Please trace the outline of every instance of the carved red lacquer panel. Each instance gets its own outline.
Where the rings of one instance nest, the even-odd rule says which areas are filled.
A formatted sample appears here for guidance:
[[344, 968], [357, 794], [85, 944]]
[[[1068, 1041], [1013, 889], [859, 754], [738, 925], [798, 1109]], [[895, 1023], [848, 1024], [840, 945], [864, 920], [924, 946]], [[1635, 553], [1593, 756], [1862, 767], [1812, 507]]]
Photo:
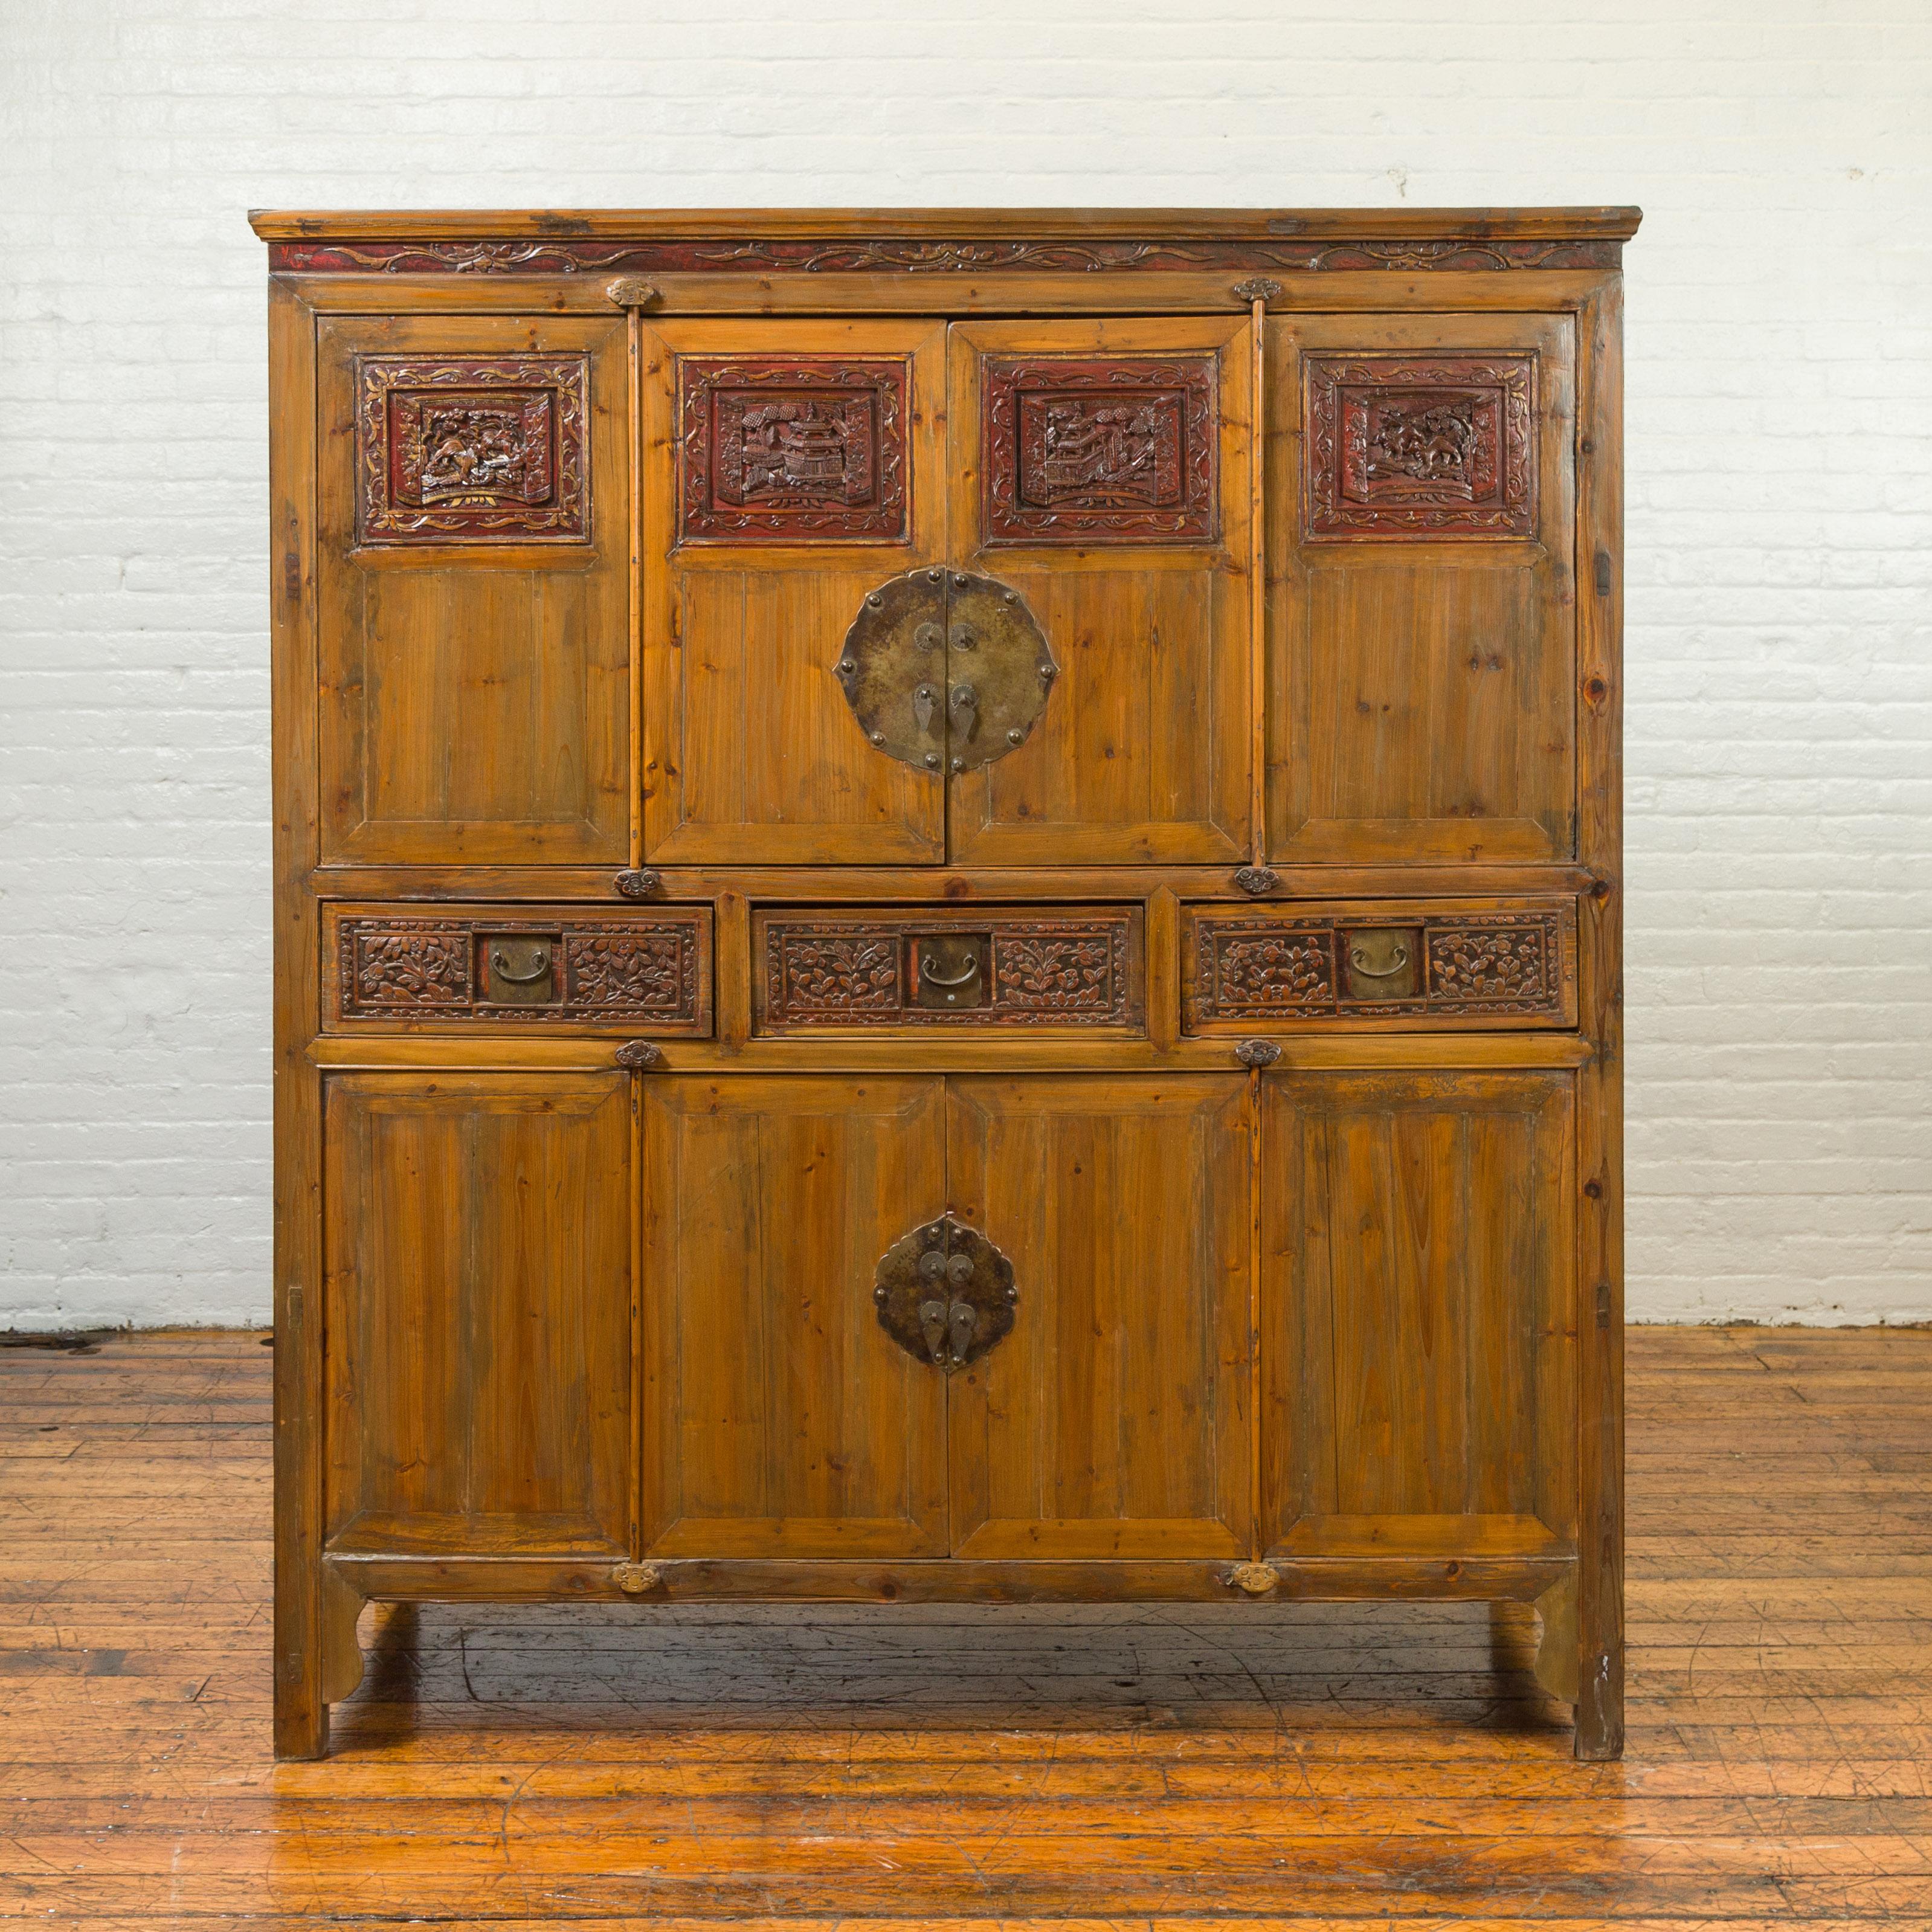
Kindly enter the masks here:
[[1536, 484], [1534, 440], [1535, 362], [1533, 355], [1426, 356], [1310, 353], [1305, 363], [1307, 530], [1311, 536], [1490, 535], [1522, 537], [1534, 533]]
[[1216, 357], [1208, 356], [1154, 358], [982, 358], [985, 541], [989, 544], [1212, 542], [1218, 534]]
[[586, 541], [590, 515], [586, 442], [588, 361], [581, 356], [439, 358], [372, 356], [358, 358], [356, 371], [359, 535], [363, 542]]
[[681, 539], [741, 542], [904, 542], [910, 509], [905, 443], [908, 368], [902, 358], [854, 361], [828, 358], [680, 358], [678, 365]]

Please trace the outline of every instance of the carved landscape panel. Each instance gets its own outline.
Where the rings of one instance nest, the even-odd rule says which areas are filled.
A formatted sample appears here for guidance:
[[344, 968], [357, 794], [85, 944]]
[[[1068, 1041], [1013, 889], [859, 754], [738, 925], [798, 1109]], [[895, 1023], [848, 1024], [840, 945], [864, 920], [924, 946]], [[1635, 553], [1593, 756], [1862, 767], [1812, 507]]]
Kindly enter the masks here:
[[356, 358], [359, 538], [365, 543], [584, 542], [590, 536], [586, 435], [587, 358], [580, 356], [404, 357], [371, 356]]
[[1212, 355], [1166, 358], [986, 358], [982, 374], [986, 542], [989, 544], [1210, 542], [1218, 536], [1216, 358]]
[[816, 357], [680, 357], [678, 361], [680, 540], [746, 542], [904, 542], [908, 530], [908, 481], [905, 442], [908, 365], [901, 358], [856, 361]]
[[1535, 474], [1532, 428], [1535, 405], [1535, 358], [1530, 355], [1432, 356], [1310, 352], [1306, 361], [1306, 526], [1310, 536], [1529, 536], [1535, 527]]

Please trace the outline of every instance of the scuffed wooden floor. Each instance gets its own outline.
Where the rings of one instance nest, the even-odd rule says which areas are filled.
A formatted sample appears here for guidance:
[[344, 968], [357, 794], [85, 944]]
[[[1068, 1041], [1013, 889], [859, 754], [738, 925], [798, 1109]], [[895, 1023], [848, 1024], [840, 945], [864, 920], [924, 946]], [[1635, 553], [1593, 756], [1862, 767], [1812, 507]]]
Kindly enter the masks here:
[[1529, 1680], [1525, 1621], [1478, 1606], [1174, 1606], [1134, 1610], [373, 1610], [364, 1624], [375, 1660], [324, 1764], [275, 1768], [268, 1760], [268, 1352], [252, 1336], [200, 1332], [116, 1339], [92, 1358], [0, 1352], [0, 1917], [67, 1927], [622, 1927], [737, 1922], [916, 1928], [1050, 1918], [1064, 1927], [1318, 1926], [1338, 1921], [1708, 1927], [1715, 1922], [1932, 1923], [1932, 1333], [1634, 1330], [1630, 1372], [1631, 1691], [1629, 1757], [1619, 1766], [1574, 1764], [1565, 1724]]

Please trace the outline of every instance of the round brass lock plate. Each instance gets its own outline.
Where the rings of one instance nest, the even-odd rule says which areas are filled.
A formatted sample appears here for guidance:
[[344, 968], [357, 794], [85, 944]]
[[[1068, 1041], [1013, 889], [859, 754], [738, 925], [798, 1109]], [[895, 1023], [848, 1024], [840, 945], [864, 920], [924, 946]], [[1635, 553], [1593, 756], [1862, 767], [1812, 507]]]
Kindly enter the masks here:
[[948, 1373], [978, 1358], [1011, 1332], [1018, 1297], [1012, 1263], [984, 1234], [948, 1213], [911, 1230], [888, 1250], [877, 1266], [874, 1294], [879, 1325], [908, 1354]]
[[844, 640], [835, 672], [858, 724], [875, 749], [934, 775], [960, 773], [991, 763], [1023, 745], [1044, 709], [1059, 671], [1042, 632], [1017, 590], [996, 580], [928, 565], [890, 580], [867, 593]]

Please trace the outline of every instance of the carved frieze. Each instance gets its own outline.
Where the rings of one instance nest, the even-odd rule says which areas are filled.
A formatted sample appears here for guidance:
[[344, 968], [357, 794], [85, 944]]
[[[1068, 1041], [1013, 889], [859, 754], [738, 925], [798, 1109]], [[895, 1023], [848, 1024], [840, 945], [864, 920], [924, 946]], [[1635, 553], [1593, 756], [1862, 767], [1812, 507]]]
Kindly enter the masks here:
[[1162, 358], [983, 358], [982, 364], [985, 540], [988, 544], [1210, 542], [1218, 536], [1216, 357], [1207, 355]]
[[941, 916], [885, 913], [836, 918], [801, 911], [758, 914], [755, 942], [761, 948], [764, 980], [758, 1030], [962, 1024], [1130, 1026], [1140, 1022], [1138, 960], [1140, 914], [1124, 907], [1044, 917], [1013, 911]]
[[1384, 906], [1357, 913], [1196, 908], [1191, 912], [1188, 1030], [1210, 1030], [1276, 1021], [1289, 1024], [1364, 1018], [1477, 1024], [1491, 1018], [1562, 1024], [1574, 1018], [1575, 930], [1573, 910], [1566, 904], [1533, 910], [1452, 912]]
[[1622, 247], [1614, 238], [1450, 238], [1162, 242], [866, 238], [842, 241], [804, 239], [396, 240], [278, 241], [270, 244], [271, 268], [280, 273], [557, 276], [626, 271], [640, 273], [908, 273], [1190, 272], [1238, 273], [1266, 269], [1313, 272], [1377, 271], [1474, 272], [1518, 270], [1616, 268]]
[[1307, 532], [1312, 537], [1532, 536], [1535, 528], [1535, 358], [1530, 354], [1420, 356], [1311, 352], [1304, 362]]
[[356, 358], [358, 536], [364, 543], [585, 542], [590, 533], [586, 430], [589, 364], [584, 356], [510, 356], [448, 358], [368, 356]]
[[908, 367], [901, 358], [685, 357], [677, 360], [681, 540], [742, 542], [904, 542], [908, 532], [909, 489], [906, 446]]
[[710, 966], [708, 914], [698, 908], [662, 908], [647, 916], [576, 916], [454, 912], [404, 916], [384, 912], [334, 915], [332, 1003], [338, 1020], [430, 1019], [531, 1025], [570, 1022], [691, 1033], [709, 1030]]

